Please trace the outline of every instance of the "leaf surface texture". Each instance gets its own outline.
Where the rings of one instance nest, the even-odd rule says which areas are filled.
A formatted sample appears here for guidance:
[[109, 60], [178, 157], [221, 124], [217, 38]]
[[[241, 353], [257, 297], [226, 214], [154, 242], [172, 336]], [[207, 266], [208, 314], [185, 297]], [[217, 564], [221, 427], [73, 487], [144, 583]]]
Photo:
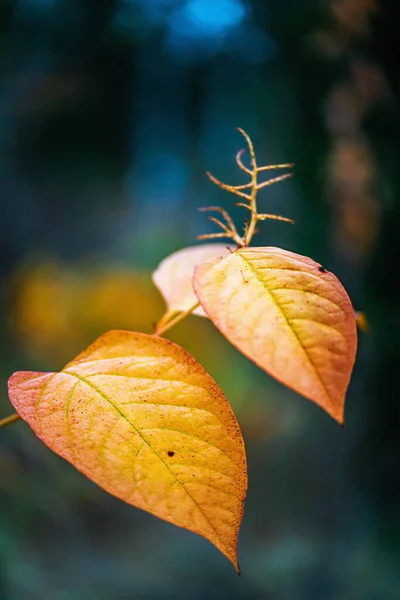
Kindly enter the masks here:
[[89, 478], [113, 495], [160, 518], [204, 536], [216, 546], [238, 568], [236, 553], [237, 537], [243, 511], [243, 503], [247, 486], [247, 475], [244, 445], [239, 427], [226, 399], [217, 385], [196, 360], [180, 347], [166, 339], [141, 333], [112, 331], [103, 335], [59, 373], [16, 372], [9, 380], [9, 396], [16, 410], [48, 447], [71, 463]]
[[[176, 312], [185, 312], [198, 302], [198, 301], [193, 289], [193, 275], [195, 267], [200, 263], [211, 258], [228, 256], [229, 252], [227, 244], [211, 243], [188, 247], [173, 253], [162, 261], [152, 275], [153, 282], [159, 290], [163, 297], [167, 305], [168, 312], [172, 314]], [[192, 314], [205, 317], [207, 316], [200, 305], [194, 310]]]
[[274, 247], [251, 247], [239, 249], [223, 259], [213, 258], [195, 268], [194, 289], [206, 313], [229, 341], [256, 364], [287, 386], [321, 406], [339, 423], [343, 423], [344, 400], [355, 358], [357, 341], [354, 311], [346, 292], [336, 277], [310, 258]]

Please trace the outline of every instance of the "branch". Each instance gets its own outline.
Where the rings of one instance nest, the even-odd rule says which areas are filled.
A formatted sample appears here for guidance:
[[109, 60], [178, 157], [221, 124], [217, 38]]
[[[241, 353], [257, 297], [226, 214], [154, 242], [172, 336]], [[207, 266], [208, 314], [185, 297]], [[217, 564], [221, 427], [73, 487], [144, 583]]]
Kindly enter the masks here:
[[[246, 199], [249, 203], [241, 202], [236, 203], [236, 206], [242, 207], [250, 211], [251, 215], [250, 220], [245, 222], [244, 229], [244, 236], [240, 237], [232, 220], [226, 211], [217, 207], [210, 207], [200, 210], [215, 210], [221, 213], [228, 225], [213, 217], [208, 217], [223, 230], [223, 233], [211, 234], [205, 234], [197, 237], [197, 239], [212, 239], [216, 238], [229, 237], [235, 241], [239, 247], [245, 247], [249, 245], [256, 231], [257, 221], [270, 219], [293, 223], [292, 219], [271, 214], [259, 214], [257, 210], [257, 203], [256, 199], [258, 191], [277, 182], [287, 179], [292, 176], [292, 173], [284, 174], [261, 183], [256, 182], [258, 173], [269, 170], [286, 168], [290, 168], [294, 165], [291, 163], [268, 165], [257, 167], [255, 153], [253, 144], [247, 133], [242, 129], [238, 127], [238, 131], [243, 135], [247, 143], [250, 155], [251, 163], [251, 169], [244, 165], [241, 158], [245, 150], [241, 149], [236, 156], [236, 160], [238, 167], [251, 177], [251, 181], [246, 184], [233, 186], [225, 184], [216, 178], [209, 172], [206, 172], [210, 180], [221, 188], [241, 197]], [[250, 194], [240, 191], [244, 189], [252, 190]]]
[[16, 413], [12, 415], [1, 420], [0, 421], [0, 428], [4, 427], [11, 424], [15, 422], [21, 418], [18, 413]]
[[290, 163], [288, 164], [266, 165], [267, 166], [258, 167], [257, 170], [259, 172], [269, 170], [285, 168], [292, 168], [294, 167], [294, 163]]
[[251, 170], [244, 166], [241, 160], [241, 157], [245, 151], [245, 149], [241, 149], [237, 154], [236, 157], [236, 161], [240, 169], [241, 169], [251, 176], [252, 176], [253, 172]]
[[238, 191], [241, 189], [243, 189], [247, 187], [251, 187], [251, 182], [250, 185], [240, 186], [233, 186], [226, 184], [225, 184], [216, 178], [209, 172], [207, 172], [207, 175], [211, 181], [223, 189], [240, 196], [245, 198], [249, 200], [251, 199], [251, 195]]
[[273, 220], [277, 220], [287, 222], [294, 224], [296, 222], [292, 219], [273, 214], [257, 214], [258, 220], [264, 221], [263, 220], [269, 219]]
[[273, 184], [287, 179], [292, 177], [293, 175], [292, 173], [288, 173], [268, 180], [257, 185], [257, 191], [263, 188]]

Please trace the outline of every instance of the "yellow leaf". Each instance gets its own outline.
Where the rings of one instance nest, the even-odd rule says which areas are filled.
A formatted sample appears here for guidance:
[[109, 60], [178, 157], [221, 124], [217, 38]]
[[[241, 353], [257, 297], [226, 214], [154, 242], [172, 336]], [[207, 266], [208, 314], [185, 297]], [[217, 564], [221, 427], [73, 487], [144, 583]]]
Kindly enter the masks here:
[[179, 346], [165, 339], [141, 333], [112, 331], [103, 335], [59, 373], [16, 372], [9, 380], [9, 394], [12, 403], [20, 415], [46, 445], [107, 491], [125, 501], [176, 525], [186, 528], [207, 538], [238, 568], [236, 552], [238, 531], [242, 517], [247, 478], [244, 444], [238, 424], [221, 390], [196, 360]]
[[334, 275], [309, 258], [274, 247], [253, 247], [240, 249], [223, 259], [212, 259], [196, 267], [194, 278], [194, 289], [205, 311], [216, 326], [234, 346], [259, 366], [284, 384], [321, 406], [339, 423], [343, 424], [344, 400], [354, 362], [357, 342], [354, 312], [346, 291]]
[[[154, 283], [164, 298], [167, 305], [168, 313], [185, 312], [198, 302], [193, 290], [193, 275], [195, 267], [200, 263], [211, 258], [227, 256], [230, 251], [227, 244], [219, 244], [211, 243], [188, 247], [174, 253], [164, 259], [153, 273], [152, 278]], [[201, 307], [197, 307], [192, 313], [196, 315], [206, 317], [205, 313]]]

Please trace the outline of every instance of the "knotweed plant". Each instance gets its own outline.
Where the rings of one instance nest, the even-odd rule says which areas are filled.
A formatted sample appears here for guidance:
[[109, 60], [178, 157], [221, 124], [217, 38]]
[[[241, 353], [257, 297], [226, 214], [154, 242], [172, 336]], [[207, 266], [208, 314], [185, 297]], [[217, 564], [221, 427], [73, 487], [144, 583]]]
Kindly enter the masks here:
[[[237, 541], [247, 486], [247, 468], [244, 444], [239, 425], [225, 396], [211, 376], [187, 351], [163, 337], [168, 330], [191, 313], [209, 319], [236, 348], [267, 373], [321, 407], [339, 423], [343, 425], [345, 396], [355, 358], [357, 342], [355, 314], [346, 291], [335, 276], [313, 259], [280, 248], [250, 246], [259, 222], [271, 219], [293, 223], [289, 218], [258, 211], [257, 194], [262, 189], [290, 177], [290, 172], [259, 183], [259, 176], [268, 170], [291, 168], [291, 163], [258, 167], [253, 145], [247, 133], [240, 129], [248, 145], [251, 166], [243, 164], [244, 149], [237, 152], [236, 163], [251, 178], [247, 184], [233, 186], [223, 183], [209, 173], [212, 182], [240, 198], [236, 205], [248, 212], [241, 235], [226, 210], [211, 205], [200, 210], [219, 212], [219, 217], [209, 216], [220, 231], [199, 235], [198, 239], [212, 242], [182, 249], [163, 260], [153, 274], [153, 280], [166, 301], [166, 311], [159, 321], [153, 334], [125, 331], [108, 331], [58, 372], [15, 372], [8, 381], [9, 397], [17, 413], [0, 421], [1, 428], [23, 418], [46, 445], [111, 494], [160, 518], [204, 536], [226, 556], [238, 572]], [[212, 241], [227, 238], [233, 246]]]

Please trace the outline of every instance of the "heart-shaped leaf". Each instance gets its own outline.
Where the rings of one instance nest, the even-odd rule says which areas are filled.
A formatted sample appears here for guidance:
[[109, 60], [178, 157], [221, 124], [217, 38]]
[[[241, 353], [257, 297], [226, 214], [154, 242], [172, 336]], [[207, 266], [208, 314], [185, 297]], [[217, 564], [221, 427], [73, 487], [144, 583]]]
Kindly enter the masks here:
[[339, 423], [343, 423], [344, 399], [355, 358], [357, 341], [354, 311], [346, 291], [334, 275], [309, 258], [274, 247], [241, 248], [223, 259], [213, 258], [195, 268], [194, 289], [206, 313], [228, 340], [256, 364], [286, 385], [321, 406]]
[[[193, 275], [195, 267], [202, 262], [211, 258], [227, 256], [230, 252], [228, 244], [211, 243], [188, 247], [173, 253], [164, 259], [153, 273], [152, 278], [154, 283], [164, 298], [167, 305], [167, 309], [169, 314], [181, 312], [185, 312], [195, 305], [198, 301], [193, 289]], [[207, 316], [200, 305], [194, 310], [192, 314], [205, 317]]]
[[245, 450], [239, 426], [221, 390], [196, 360], [180, 347], [166, 339], [141, 333], [113, 331], [103, 335], [59, 373], [17, 372], [9, 379], [9, 393], [12, 404], [46, 445], [107, 491], [127, 502], [181, 527], [186, 528], [207, 538], [238, 568], [236, 552], [238, 530], [240, 525], [247, 482]]

